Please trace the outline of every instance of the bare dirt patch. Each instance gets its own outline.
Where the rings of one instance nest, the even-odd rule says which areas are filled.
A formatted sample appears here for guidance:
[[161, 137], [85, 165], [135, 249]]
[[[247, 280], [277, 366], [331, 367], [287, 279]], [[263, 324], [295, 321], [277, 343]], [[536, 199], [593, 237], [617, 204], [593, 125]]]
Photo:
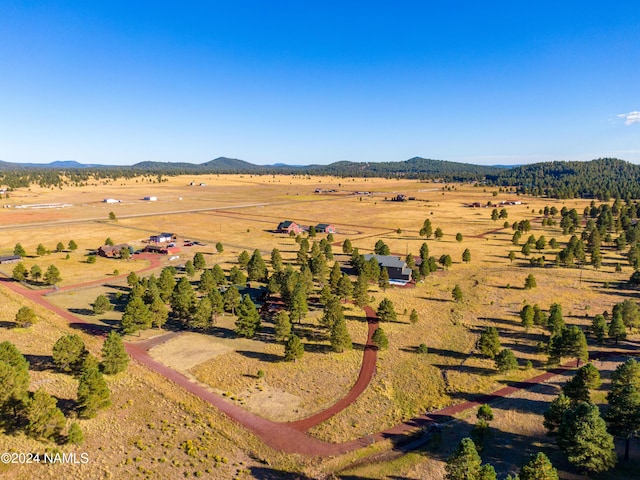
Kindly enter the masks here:
[[206, 335], [191, 332], [187, 332], [151, 349], [150, 353], [152, 357], [160, 362], [181, 372], [186, 373], [193, 367], [232, 350], [230, 347], [219, 342], [216, 338]]

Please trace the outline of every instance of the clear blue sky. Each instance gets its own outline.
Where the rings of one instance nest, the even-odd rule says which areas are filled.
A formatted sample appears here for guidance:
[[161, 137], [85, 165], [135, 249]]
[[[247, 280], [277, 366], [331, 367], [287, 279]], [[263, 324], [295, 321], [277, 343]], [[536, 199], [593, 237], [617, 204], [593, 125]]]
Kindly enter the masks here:
[[480, 2], [322, 1], [205, 1], [201, 2], [133, 1], [5, 1], [0, 6], [0, 160], [22, 162], [75, 160], [86, 163], [131, 164], [144, 160], [202, 162], [223, 155], [261, 164], [280, 162], [292, 164], [404, 160], [413, 156], [487, 164], [507, 164], [554, 160], [585, 160], [609, 155], [640, 163], [640, 1], [522, 1]]

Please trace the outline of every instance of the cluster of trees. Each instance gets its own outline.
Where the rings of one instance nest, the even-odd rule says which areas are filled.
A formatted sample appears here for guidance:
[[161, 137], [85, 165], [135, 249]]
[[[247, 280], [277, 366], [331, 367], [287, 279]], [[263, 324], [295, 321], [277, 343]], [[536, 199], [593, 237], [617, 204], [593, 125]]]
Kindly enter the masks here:
[[37, 265], [33, 265], [29, 271], [21, 261], [14, 268], [12, 272], [12, 278], [17, 281], [27, 281], [29, 277], [36, 283], [41, 279], [45, 284], [54, 286], [62, 282], [61, 274], [58, 268], [52, 264], [48, 266], [46, 271], [43, 273], [41, 268]]
[[[497, 477], [495, 469], [491, 464], [483, 464], [475, 444], [471, 438], [463, 438], [458, 445], [455, 451], [448, 459], [445, 467], [447, 480], [496, 480]], [[519, 474], [515, 478], [509, 475], [506, 480], [515, 480], [516, 478], [520, 480], [558, 480], [558, 476], [557, 471], [544, 453], [541, 452], [531, 456], [529, 460], [521, 467]]]
[[495, 360], [496, 369], [500, 372], [504, 373], [518, 368], [518, 363], [513, 351], [507, 348], [502, 348], [498, 332], [495, 327], [486, 327], [481, 334], [477, 344], [479, 350], [484, 356]]
[[[24, 247], [20, 243], [16, 243], [14, 247], [13, 254], [22, 257], [26, 257], [27, 253]], [[47, 249], [41, 242], [36, 248], [36, 255], [41, 256], [46, 255], [51, 253], [51, 250]], [[77, 250], [78, 246], [74, 240], [69, 240], [67, 249], [71, 251]], [[55, 248], [54, 252], [61, 252], [65, 251], [65, 247], [62, 242], [58, 242]]]

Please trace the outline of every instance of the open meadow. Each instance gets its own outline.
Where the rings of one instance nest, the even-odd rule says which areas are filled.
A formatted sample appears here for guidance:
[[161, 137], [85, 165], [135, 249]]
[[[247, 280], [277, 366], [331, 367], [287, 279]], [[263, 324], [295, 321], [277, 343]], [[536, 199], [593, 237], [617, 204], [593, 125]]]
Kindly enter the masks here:
[[[388, 349], [378, 351], [373, 379], [361, 395], [334, 416], [307, 429], [312, 437], [337, 444], [373, 435], [419, 415], [468, 400], [545, 372], [548, 356], [538, 346], [550, 337], [540, 325], [524, 329], [519, 314], [525, 304], [537, 304], [546, 312], [553, 303], [561, 304], [565, 323], [587, 329], [595, 315], [611, 311], [616, 304], [637, 294], [627, 283], [634, 269], [613, 242], [602, 242], [602, 265], [597, 269], [586, 262], [572, 267], [556, 266], [554, 260], [573, 235], [562, 231], [559, 212], [554, 226], [543, 225], [545, 207], [576, 209], [581, 219], [578, 236], [587, 220], [581, 216], [591, 200], [558, 200], [524, 196], [479, 185], [390, 179], [255, 175], [246, 174], [132, 178], [127, 180], [90, 182], [82, 187], [16, 189], [4, 203], [13, 207], [0, 210], [1, 255], [11, 255], [17, 242], [25, 248], [24, 267], [55, 265], [60, 271], [59, 289], [43, 297], [49, 303], [104, 331], [119, 327], [129, 291], [126, 276], [133, 271], [158, 277], [165, 266], [177, 267], [176, 280], [185, 277], [197, 288], [202, 272], [189, 277], [183, 267], [197, 253], [203, 253], [207, 269], [219, 264], [227, 275], [243, 251], [260, 251], [271, 271], [270, 254], [277, 247], [285, 264], [295, 265], [300, 246], [295, 237], [275, 232], [279, 223], [289, 219], [304, 227], [325, 223], [335, 225], [332, 244], [333, 256], [353, 282], [357, 279], [341, 246], [346, 239], [362, 254], [372, 253], [381, 239], [395, 256], [418, 255], [425, 241], [436, 260], [448, 255], [452, 263], [405, 287], [369, 284], [368, 297], [374, 311], [384, 298], [392, 300], [398, 319], [380, 323], [388, 338]], [[249, 478], [272, 470], [306, 473], [311, 479], [346, 468], [353, 455], [328, 461], [277, 452], [211, 406], [134, 361], [126, 371], [108, 379], [113, 405], [93, 419], [80, 421], [87, 441], [80, 449], [91, 453], [92, 462], [75, 470], [0, 466], [3, 478], [120, 478], [129, 477], [152, 478], [203, 475], [207, 478]], [[321, 282], [315, 282], [309, 298], [309, 310], [294, 327], [306, 351], [296, 362], [284, 362], [284, 346], [274, 337], [274, 315], [262, 313], [262, 328], [253, 339], [235, 335], [237, 316], [229, 312], [217, 315], [210, 328], [185, 329], [173, 318], [162, 329], [152, 328], [124, 337], [131, 344], [170, 332], [170, 337], [149, 349], [150, 356], [238, 406], [273, 422], [297, 421], [323, 411], [345, 396], [358, 378], [368, 338], [365, 312], [351, 303], [344, 303], [346, 326], [354, 347], [342, 353], [332, 351], [329, 335], [322, 323]], [[42, 305], [35, 305], [2, 285], [1, 290], [0, 339], [14, 342], [30, 363], [31, 391], [41, 386], [71, 412], [78, 381], [55, 370], [51, 363], [51, 345], [65, 332], [79, 332], [91, 352], [98, 355], [104, 338], [85, 333]], [[555, 395], [557, 382], [532, 393], [526, 391], [497, 403], [494, 444], [529, 445], [516, 457], [492, 451], [491, 460], [502, 473], [512, 472], [530, 449], [554, 450], [541, 425], [541, 415]], [[441, 440], [405, 457], [344, 471], [359, 478], [381, 478], [392, 473], [412, 478], [441, 478], [445, 459], [473, 422], [470, 411], [443, 429]], [[176, 233], [178, 253], [153, 257], [134, 255], [130, 259], [86, 258], [109, 238], [142, 250], [151, 234]], [[497, 327], [502, 347], [512, 349], [519, 367], [503, 373], [478, 348], [479, 335], [487, 327]], [[2, 450], [43, 450], [51, 446], [7, 431], [0, 436]], [[32, 305], [41, 321], [29, 328], [14, 328], [13, 318], [21, 305]], [[104, 293], [116, 308], [95, 316], [92, 302]], [[531, 227], [516, 245], [512, 241], [514, 222], [529, 220]], [[529, 235], [546, 238], [545, 245], [526, 254], [521, 251]], [[426, 220], [443, 232], [440, 239], [418, 233]], [[24, 284], [35, 291], [50, 289], [40, 281]], [[506, 210], [506, 217], [491, 220], [493, 208]], [[1, 264], [0, 271], [10, 277], [15, 264]], [[526, 290], [525, 279], [533, 273], [537, 286]], [[635, 348], [638, 337], [630, 334], [625, 345]], [[544, 267], [531, 265], [531, 258], [544, 257]], [[33, 208], [29, 205], [66, 204], [59, 208]], [[42, 255], [35, 253], [40, 243], [52, 252]], [[408, 201], [390, 201], [399, 194], [414, 198]], [[457, 285], [462, 295], [456, 302], [451, 293]], [[251, 288], [266, 288], [265, 282], [249, 282]], [[612, 346], [598, 347], [590, 338], [590, 349], [604, 350]], [[553, 460], [569, 470], [557, 452]], [[79, 245], [77, 250], [66, 249], [71, 239]], [[55, 252], [57, 242], [65, 244], [65, 251]], [[419, 320], [412, 322], [409, 313], [415, 309]], [[114, 204], [102, 202], [108, 197], [122, 201]], [[186, 446], [187, 440], [197, 445], [195, 452]], [[562, 478], [581, 478], [565, 471]], [[462, 260], [466, 249], [471, 259]]]

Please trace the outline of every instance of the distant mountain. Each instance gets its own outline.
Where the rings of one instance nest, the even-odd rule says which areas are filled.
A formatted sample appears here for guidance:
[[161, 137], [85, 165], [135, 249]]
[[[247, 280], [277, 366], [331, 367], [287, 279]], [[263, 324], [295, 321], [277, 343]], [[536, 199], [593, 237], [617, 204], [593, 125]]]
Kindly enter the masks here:
[[198, 167], [211, 171], [232, 171], [236, 172], [240, 171], [244, 172], [257, 171], [262, 169], [263, 167], [239, 159], [224, 157], [219, 157], [199, 165]]
[[130, 167], [119, 167], [122, 168], [129, 168], [137, 170], [142, 170], [155, 172], [158, 171], [191, 170], [194, 170], [198, 168], [198, 165], [186, 162], [166, 162], [148, 161], [144, 161], [135, 164]]

